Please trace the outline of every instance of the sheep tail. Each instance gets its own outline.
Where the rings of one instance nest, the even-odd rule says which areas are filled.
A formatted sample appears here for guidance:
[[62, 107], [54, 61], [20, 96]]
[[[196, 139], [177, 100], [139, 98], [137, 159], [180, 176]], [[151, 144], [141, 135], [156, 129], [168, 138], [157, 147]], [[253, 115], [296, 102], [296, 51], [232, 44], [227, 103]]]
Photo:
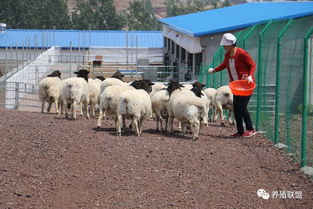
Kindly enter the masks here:
[[128, 98], [124, 98], [125, 106], [125, 110], [127, 114], [128, 112], [128, 102], [129, 104]]

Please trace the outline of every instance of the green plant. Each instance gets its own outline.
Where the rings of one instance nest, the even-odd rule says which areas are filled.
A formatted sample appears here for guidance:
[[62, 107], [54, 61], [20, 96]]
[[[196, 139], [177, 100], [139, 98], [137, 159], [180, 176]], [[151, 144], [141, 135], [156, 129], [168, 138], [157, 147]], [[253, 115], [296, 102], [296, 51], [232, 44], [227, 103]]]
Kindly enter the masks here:
[[[309, 116], [313, 116], [313, 105], [312, 104], [308, 104], [307, 109], [307, 113]], [[298, 105], [297, 108], [298, 111], [301, 115], [303, 111], [303, 104], [302, 103]]]

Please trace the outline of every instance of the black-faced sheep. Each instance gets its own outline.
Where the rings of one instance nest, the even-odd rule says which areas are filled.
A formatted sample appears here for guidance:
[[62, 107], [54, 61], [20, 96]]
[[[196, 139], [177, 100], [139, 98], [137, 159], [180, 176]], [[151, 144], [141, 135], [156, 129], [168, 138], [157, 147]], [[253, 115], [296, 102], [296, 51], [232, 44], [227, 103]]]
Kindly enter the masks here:
[[54, 71], [54, 72], [48, 75], [49, 76], [40, 81], [39, 86], [39, 98], [41, 102], [41, 113], [45, 112], [44, 111], [45, 102], [48, 102], [49, 106], [48, 104], [47, 112], [50, 112], [52, 103], [55, 103], [56, 111], [58, 114], [59, 112], [59, 108], [61, 105], [61, 94], [62, 82], [60, 78], [61, 74], [59, 71]]
[[63, 102], [66, 108], [65, 107], [66, 118], [68, 118], [68, 109], [71, 108], [72, 110], [72, 116], [75, 121], [76, 117], [76, 105], [78, 105], [82, 104], [82, 107], [85, 112], [86, 117], [89, 118], [88, 108], [89, 100], [90, 96], [89, 96], [88, 75], [89, 72], [86, 70], [78, 70], [80, 71], [74, 73], [79, 77], [68, 78], [63, 81], [62, 96]]
[[[168, 106], [169, 122], [169, 132], [172, 132], [173, 120], [175, 118], [182, 123], [183, 133], [185, 132], [186, 127], [190, 122], [191, 130], [193, 134], [193, 139], [197, 139], [199, 136], [200, 127], [200, 123], [205, 117], [205, 113], [206, 107], [204, 102], [192, 92], [188, 93], [188, 91], [180, 91], [181, 85], [177, 82], [171, 82], [168, 87], [169, 94], [171, 95]], [[185, 92], [187, 93], [180, 93]]]
[[121, 135], [121, 127], [122, 117], [126, 116], [131, 117], [132, 121], [132, 126], [135, 130], [136, 134], [139, 136], [142, 132], [142, 127], [144, 120], [150, 116], [152, 111], [151, 106], [151, 101], [149, 93], [153, 84], [150, 80], [141, 80], [139, 81], [134, 81], [131, 85], [137, 89], [133, 90], [125, 91], [121, 96], [120, 101], [117, 112], [118, 116], [117, 129], [118, 135]]

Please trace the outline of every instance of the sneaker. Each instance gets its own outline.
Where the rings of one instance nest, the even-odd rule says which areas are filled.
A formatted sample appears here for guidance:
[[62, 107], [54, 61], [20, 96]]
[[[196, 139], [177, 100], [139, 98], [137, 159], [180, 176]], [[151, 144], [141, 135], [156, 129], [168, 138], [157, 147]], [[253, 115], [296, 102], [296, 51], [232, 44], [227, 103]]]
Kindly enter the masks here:
[[246, 137], [250, 137], [256, 134], [257, 132], [253, 130], [248, 130], [241, 136]]
[[230, 136], [232, 137], [240, 137], [244, 135], [242, 134], [236, 133], [232, 135]]

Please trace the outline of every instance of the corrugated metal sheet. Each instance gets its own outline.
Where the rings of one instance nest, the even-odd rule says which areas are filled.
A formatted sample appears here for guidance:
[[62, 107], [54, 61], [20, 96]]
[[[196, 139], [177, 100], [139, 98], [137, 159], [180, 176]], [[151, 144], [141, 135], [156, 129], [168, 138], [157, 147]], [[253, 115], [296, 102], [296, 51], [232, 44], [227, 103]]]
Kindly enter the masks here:
[[163, 48], [163, 39], [161, 31], [99, 31], [65, 30], [36, 30], [8, 29], [4, 32], [0, 33], [0, 48], [9, 47], [25, 47], [38, 48], [56, 46], [64, 47], [66, 48], [71, 46], [75, 48], [86, 48], [94, 46], [105, 47], [119, 47], [124, 48], [133, 46], [134, 47], [138, 46], [140, 48]]
[[159, 21], [174, 29], [193, 36], [196, 37], [227, 31], [244, 28], [253, 25], [269, 21], [273, 19], [285, 19], [298, 18], [306, 16], [313, 15], [313, 2], [255, 2], [243, 4], [201, 12], [185, 15], [162, 19]]

